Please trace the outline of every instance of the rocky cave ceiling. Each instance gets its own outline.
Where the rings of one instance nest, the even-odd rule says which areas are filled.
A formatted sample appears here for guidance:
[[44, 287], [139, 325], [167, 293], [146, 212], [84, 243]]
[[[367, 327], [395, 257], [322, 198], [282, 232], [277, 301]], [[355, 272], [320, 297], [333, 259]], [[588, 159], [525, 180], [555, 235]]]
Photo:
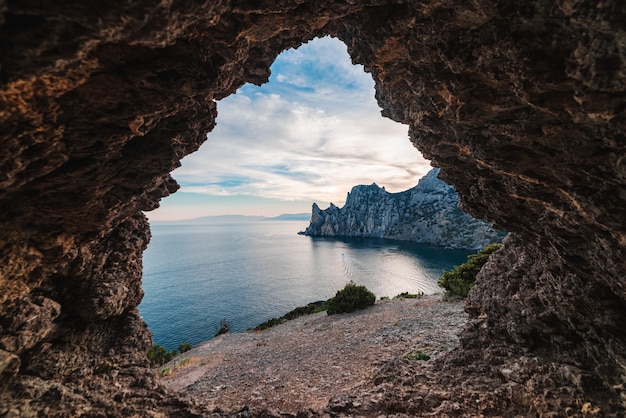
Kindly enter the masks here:
[[141, 255], [149, 239], [149, 227], [142, 212], [156, 207], [160, 199], [178, 189], [170, 174], [183, 156], [197, 149], [215, 123], [216, 101], [232, 93], [245, 82], [260, 84], [267, 80], [271, 63], [280, 52], [317, 36], [332, 35], [344, 41], [354, 62], [363, 64], [376, 82], [376, 96], [385, 116], [408, 125], [411, 140], [459, 192], [464, 209], [512, 233], [504, 248], [486, 265], [466, 305], [471, 317], [461, 338], [463, 345], [440, 364], [442, 375], [455, 375], [452, 381], [432, 375], [432, 386], [441, 388], [441, 403], [446, 400], [446, 387], [464, 387], [456, 398], [478, 392], [498, 395], [490, 406], [473, 404], [467, 414], [506, 415], [506, 411], [561, 414], [594, 411], [617, 416], [626, 410], [626, 187], [626, 10], [618, 0], [426, 1], [379, 0], [357, 1], [72, 1], [0, 1], [0, 168], [0, 417], [35, 414], [146, 415], [189, 416], [203, 412], [163, 390], [144, 360], [152, 338], [135, 310], [141, 299]]

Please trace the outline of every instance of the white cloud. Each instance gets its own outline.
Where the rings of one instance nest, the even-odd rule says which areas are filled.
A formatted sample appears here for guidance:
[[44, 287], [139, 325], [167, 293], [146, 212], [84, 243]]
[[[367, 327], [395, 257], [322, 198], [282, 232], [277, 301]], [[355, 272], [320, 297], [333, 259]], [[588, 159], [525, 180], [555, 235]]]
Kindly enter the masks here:
[[246, 86], [236, 94], [219, 102], [217, 125], [200, 150], [183, 160], [182, 167], [172, 173], [182, 186], [182, 191], [221, 196], [249, 195], [284, 200], [331, 201], [341, 205], [353, 185], [375, 182], [391, 191], [400, 191], [412, 187], [429, 169], [429, 164], [410, 143], [407, 136], [407, 127], [383, 118], [374, 98], [374, 87], [370, 75], [364, 73], [362, 68], [351, 64], [344, 45], [336, 40], [324, 38], [283, 53], [272, 67], [273, 74], [268, 84], [262, 87]]

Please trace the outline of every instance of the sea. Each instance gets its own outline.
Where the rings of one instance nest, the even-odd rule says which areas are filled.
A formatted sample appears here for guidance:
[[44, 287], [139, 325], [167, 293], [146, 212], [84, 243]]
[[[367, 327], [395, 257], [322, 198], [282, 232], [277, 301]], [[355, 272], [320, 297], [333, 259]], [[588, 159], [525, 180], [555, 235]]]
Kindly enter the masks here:
[[248, 222], [152, 223], [152, 238], [143, 258], [143, 300], [138, 309], [153, 334], [154, 343], [171, 350], [184, 342], [194, 345], [212, 338], [224, 320], [230, 325], [230, 332], [245, 331], [269, 319], [282, 316], [294, 308], [332, 297], [350, 281], [369, 288], [377, 297], [393, 297], [403, 292], [431, 294], [443, 291], [436, 284], [443, 271], [465, 262], [470, 250], [457, 250], [382, 239], [350, 239], [310, 237], [297, 234], [308, 226], [308, 221], [257, 220]]

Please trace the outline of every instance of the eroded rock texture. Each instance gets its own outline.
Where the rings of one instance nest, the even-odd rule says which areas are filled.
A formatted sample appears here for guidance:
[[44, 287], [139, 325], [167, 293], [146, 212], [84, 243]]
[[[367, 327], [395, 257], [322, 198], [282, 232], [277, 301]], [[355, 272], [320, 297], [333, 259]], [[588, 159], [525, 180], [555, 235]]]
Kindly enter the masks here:
[[[143, 359], [151, 338], [135, 309], [140, 299], [141, 255], [150, 234], [141, 210], [149, 210], [178, 187], [168, 174], [183, 156], [195, 150], [215, 124], [216, 101], [234, 92], [243, 82], [264, 83], [276, 54], [317, 36], [330, 34], [344, 40], [354, 61], [364, 64], [376, 81], [377, 96], [384, 115], [409, 125], [412, 142], [440, 168], [444, 179], [455, 186], [467, 211], [513, 233], [504, 249], [486, 267], [467, 305], [472, 318], [463, 336], [463, 349], [450, 356], [439, 377], [431, 377], [441, 396], [412, 413], [438, 411], [446, 404], [446, 387], [456, 387], [448, 396], [465, 396], [462, 414], [506, 415], [506, 410], [534, 413], [619, 415], [626, 409], [626, 227], [626, 135], [626, 10], [618, 0], [425, 1], [379, 0], [357, 1], [143, 1], [127, 2], [0, 0], [0, 129], [2, 140], [0, 160], [0, 414], [191, 415], [194, 408], [162, 392]], [[475, 393], [492, 393], [499, 387], [497, 403], [474, 402]]]

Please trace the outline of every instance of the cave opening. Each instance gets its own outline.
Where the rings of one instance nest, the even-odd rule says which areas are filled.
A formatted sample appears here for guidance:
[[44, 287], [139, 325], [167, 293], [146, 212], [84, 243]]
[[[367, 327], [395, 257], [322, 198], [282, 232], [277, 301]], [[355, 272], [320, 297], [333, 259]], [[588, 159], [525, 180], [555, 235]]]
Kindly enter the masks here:
[[375, 183], [393, 192], [409, 189], [430, 169], [429, 163], [409, 141], [406, 126], [381, 116], [371, 75], [365, 72], [363, 66], [352, 64], [344, 43], [336, 38], [326, 37], [314, 39], [296, 48], [283, 51], [272, 64], [270, 80], [260, 86], [247, 83], [231, 95], [217, 102], [218, 115], [215, 128], [207, 135], [207, 140], [198, 150], [182, 159], [182, 166], [173, 170], [172, 175], [182, 187], [179, 191], [163, 200], [157, 210], [147, 213], [150, 221], [185, 219], [202, 216], [231, 214], [276, 216], [282, 213], [308, 212], [314, 201], [321, 205], [341, 204], [352, 185]]
[[[183, 342], [195, 344], [213, 338], [220, 321], [227, 320], [233, 331], [242, 331], [303, 304], [329, 297], [349, 280], [367, 280], [354, 264], [357, 260], [341, 253], [341, 274], [315, 267], [301, 274], [303, 283], [298, 283], [296, 270], [282, 280], [283, 286], [279, 290], [270, 276], [267, 286], [251, 277], [245, 280], [235, 275], [229, 280], [221, 280], [233, 270], [260, 269], [255, 276], [272, 275], [263, 264], [251, 257], [249, 265], [222, 254], [225, 248], [234, 253], [259, 250], [249, 248], [233, 224], [246, 222], [253, 239], [272, 239], [271, 234], [279, 234], [295, 248], [307, 239], [294, 235], [308, 226], [313, 202], [325, 208], [331, 203], [341, 206], [353, 186], [375, 183], [393, 193], [411, 189], [430, 169], [429, 163], [409, 141], [406, 126], [381, 116], [371, 76], [359, 65], [352, 64], [344, 43], [327, 35], [281, 53], [273, 63], [268, 83], [258, 86], [246, 84], [234, 94], [219, 101], [216, 125], [198, 151], [186, 157], [172, 175], [181, 186], [180, 190], [164, 199], [158, 209], [146, 213], [151, 222], [152, 238], [143, 258], [143, 283], [144, 297], [139, 309], [154, 335], [155, 343], [173, 349]], [[436, 271], [421, 266], [419, 257], [426, 257], [422, 251], [414, 255], [407, 246], [402, 254], [386, 261], [392, 268], [384, 274], [381, 268], [375, 274], [391, 276], [386, 280], [378, 277], [371, 282], [379, 296], [393, 296], [402, 292], [437, 292]], [[263, 217], [270, 218], [286, 214], [300, 218], [300, 223], [274, 223], [274, 227], [254, 235], [259, 227], [250, 222]], [[467, 250], [449, 251], [450, 259], [441, 261], [447, 270], [464, 260]], [[316, 264], [321, 254], [315, 254], [313, 259], [303, 257], [299, 262]], [[323, 290], [314, 288], [315, 275], [326, 277], [318, 279]], [[188, 240], [202, 239], [205, 244], [190, 245]], [[337, 257], [327, 248], [313, 251], [330, 251], [325, 257]], [[274, 242], [285, 253], [291, 248]], [[252, 299], [265, 299], [266, 306], [259, 302]], [[289, 269], [295, 258], [284, 266]], [[273, 252], [264, 257], [276, 257]], [[238, 310], [231, 307], [246, 306]]]

